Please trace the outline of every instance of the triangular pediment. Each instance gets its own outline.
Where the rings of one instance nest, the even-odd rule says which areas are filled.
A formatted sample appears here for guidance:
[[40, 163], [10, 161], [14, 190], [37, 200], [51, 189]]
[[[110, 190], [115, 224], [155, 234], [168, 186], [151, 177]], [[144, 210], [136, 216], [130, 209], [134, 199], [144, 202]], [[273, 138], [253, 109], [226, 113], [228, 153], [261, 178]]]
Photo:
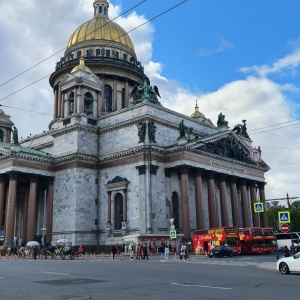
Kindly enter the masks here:
[[242, 140], [234, 135], [229, 134], [226, 136], [222, 136], [218, 138], [207, 140], [202, 140], [202, 143], [196, 145], [192, 148], [196, 150], [201, 151], [220, 156], [227, 159], [231, 159], [246, 163], [253, 165], [257, 165], [258, 164], [251, 160], [250, 155], [250, 148], [246, 146]]

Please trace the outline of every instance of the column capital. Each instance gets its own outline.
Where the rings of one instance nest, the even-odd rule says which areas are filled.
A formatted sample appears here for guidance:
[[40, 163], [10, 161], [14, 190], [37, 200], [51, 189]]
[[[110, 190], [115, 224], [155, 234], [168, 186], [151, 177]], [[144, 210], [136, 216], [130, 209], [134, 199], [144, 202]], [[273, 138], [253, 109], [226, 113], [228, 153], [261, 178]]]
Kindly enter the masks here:
[[11, 171], [7, 173], [9, 175], [9, 179], [12, 180], [16, 180], [18, 176], [18, 172], [12, 171]]
[[190, 166], [189, 166], [185, 164], [178, 166], [177, 167], [177, 168], [179, 172], [180, 175], [184, 174], [188, 174], [189, 169], [190, 171]]
[[142, 165], [140, 166], [136, 166], [136, 168], [139, 172], [139, 175], [145, 175], [146, 171], [146, 165]]
[[107, 191], [107, 193], [110, 197], [112, 192], [111, 191]]
[[257, 184], [259, 188], [260, 189], [264, 189], [266, 184], [266, 182], [258, 182]]
[[165, 175], [165, 177], [171, 177], [172, 169], [170, 168], [166, 168], [164, 169]]
[[39, 176], [36, 174], [30, 174], [29, 178], [30, 176], [30, 182], [37, 182]]
[[193, 173], [194, 177], [200, 177], [204, 174], [204, 170], [199, 168], [193, 168]]
[[237, 177], [233, 176], [229, 176], [228, 178], [230, 183], [232, 184], [236, 184], [237, 182]]
[[54, 183], [55, 177], [48, 176], [50, 177], [46, 177], [45, 180], [46, 184], [51, 185], [55, 184]]
[[246, 185], [247, 183], [247, 179], [243, 178], [239, 178], [238, 181], [241, 185]]
[[228, 175], [223, 173], [219, 173], [217, 176], [217, 178], [221, 181], [225, 181], [228, 177]]
[[214, 179], [215, 175], [215, 172], [211, 171], [206, 171], [205, 174], [208, 180], [209, 179]]
[[251, 180], [248, 182], [250, 187], [253, 188], [257, 187], [257, 182], [253, 180]]
[[3, 182], [5, 182], [5, 175], [4, 174], [0, 174], [0, 183]]
[[156, 175], [157, 173], [158, 168], [159, 170], [159, 166], [156, 166], [151, 164], [150, 167], [150, 174], [152, 175]]

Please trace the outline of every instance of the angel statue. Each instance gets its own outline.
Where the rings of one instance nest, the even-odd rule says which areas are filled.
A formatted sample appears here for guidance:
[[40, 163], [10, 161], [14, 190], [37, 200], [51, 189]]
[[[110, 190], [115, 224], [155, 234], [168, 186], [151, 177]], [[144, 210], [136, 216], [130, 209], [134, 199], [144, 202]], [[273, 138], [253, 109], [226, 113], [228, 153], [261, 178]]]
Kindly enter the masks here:
[[158, 87], [149, 85], [148, 82], [147, 78], [144, 78], [144, 81], [142, 85], [135, 85], [129, 95], [128, 99], [133, 98], [133, 102], [130, 103], [131, 106], [142, 102], [152, 102], [150, 103], [161, 105], [156, 96], [161, 97], [158, 90]]

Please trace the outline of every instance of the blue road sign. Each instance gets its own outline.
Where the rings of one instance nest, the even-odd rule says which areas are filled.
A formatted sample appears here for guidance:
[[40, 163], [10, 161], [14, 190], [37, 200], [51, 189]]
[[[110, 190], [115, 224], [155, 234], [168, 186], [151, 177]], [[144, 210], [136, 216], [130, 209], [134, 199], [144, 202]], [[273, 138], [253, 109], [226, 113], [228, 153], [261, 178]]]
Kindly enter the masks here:
[[263, 202], [255, 202], [254, 205], [254, 211], [257, 212], [264, 212], [264, 206]]
[[288, 211], [280, 211], [282, 212], [278, 212], [278, 222], [282, 224], [283, 223], [290, 223], [290, 212]]

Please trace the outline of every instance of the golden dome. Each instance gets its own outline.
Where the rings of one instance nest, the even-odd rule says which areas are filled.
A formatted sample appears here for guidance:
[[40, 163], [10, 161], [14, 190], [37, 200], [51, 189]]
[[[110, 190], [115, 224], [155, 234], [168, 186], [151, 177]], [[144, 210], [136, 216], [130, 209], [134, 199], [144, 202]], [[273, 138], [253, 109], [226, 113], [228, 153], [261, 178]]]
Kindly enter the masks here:
[[79, 65], [73, 68], [71, 72], [72, 73], [74, 73], [78, 71], [83, 71], [88, 73], [92, 73], [92, 72], [86, 65], [85, 67], [84, 59], [82, 56], [79, 61]]
[[90, 41], [93, 40], [97, 40], [112, 41], [120, 43], [128, 47], [134, 51], [134, 46], [130, 38], [124, 29], [114, 22], [109, 20], [109, 18], [105, 16], [101, 16], [97, 15], [93, 19], [86, 22], [77, 28], [70, 38], [67, 47], [67, 49], [76, 44], [80, 42]]
[[192, 118], [196, 118], [200, 117], [205, 118], [205, 115], [203, 113], [199, 112], [199, 108], [197, 104], [197, 100], [196, 103], [195, 112], [193, 114], [192, 113], [190, 117]]
[[1, 108], [0, 111], [0, 115], [5, 115], [5, 113]]

